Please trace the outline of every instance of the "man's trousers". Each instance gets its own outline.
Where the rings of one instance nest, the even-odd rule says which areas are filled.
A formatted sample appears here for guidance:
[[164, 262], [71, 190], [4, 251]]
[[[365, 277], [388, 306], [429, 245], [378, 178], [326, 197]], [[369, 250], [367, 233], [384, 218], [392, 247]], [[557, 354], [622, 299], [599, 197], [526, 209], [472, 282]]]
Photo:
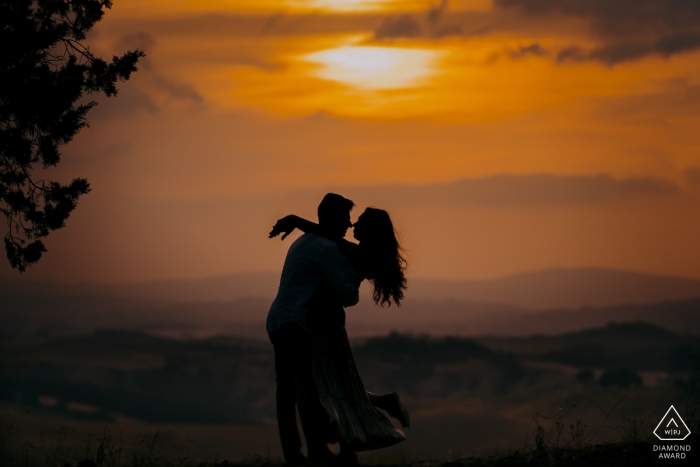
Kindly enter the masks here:
[[310, 333], [295, 322], [284, 322], [277, 330], [267, 332], [274, 347], [276, 380], [276, 404], [279, 433], [285, 459], [292, 459], [300, 453], [301, 440], [298, 432], [295, 405], [299, 412], [299, 416], [306, 440], [309, 456], [323, 455], [328, 450], [322, 425], [327, 417], [321, 405], [318, 393], [313, 380]]

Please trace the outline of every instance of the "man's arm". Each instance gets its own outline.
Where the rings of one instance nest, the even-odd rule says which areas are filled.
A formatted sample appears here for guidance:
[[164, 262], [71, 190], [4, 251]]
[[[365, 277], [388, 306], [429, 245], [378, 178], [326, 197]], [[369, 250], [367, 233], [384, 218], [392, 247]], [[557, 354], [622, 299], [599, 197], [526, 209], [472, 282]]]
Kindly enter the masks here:
[[318, 257], [318, 264], [326, 281], [341, 301], [344, 307], [353, 306], [359, 302], [359, 288], [352, 283], [347, 276], [344, 270], [342, 262], [342, 257], [336, 244], [330, 244], [322, 247]]

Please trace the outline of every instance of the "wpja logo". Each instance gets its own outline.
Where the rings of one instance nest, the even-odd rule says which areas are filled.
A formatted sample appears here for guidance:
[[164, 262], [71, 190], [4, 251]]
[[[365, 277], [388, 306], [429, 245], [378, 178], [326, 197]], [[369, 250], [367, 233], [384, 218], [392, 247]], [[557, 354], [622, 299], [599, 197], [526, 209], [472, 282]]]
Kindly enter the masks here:
[[[672, 404], [653, 432], [660, 441], [684, 441], [690, 434], [690, 430], [682, 419]], [[654, 451], [659, 453], [659, 458], [678, 459], [686, 459], [686, 451], [690, 451], [691, 445], [664, 444], [666, 445], [654, 445]]]

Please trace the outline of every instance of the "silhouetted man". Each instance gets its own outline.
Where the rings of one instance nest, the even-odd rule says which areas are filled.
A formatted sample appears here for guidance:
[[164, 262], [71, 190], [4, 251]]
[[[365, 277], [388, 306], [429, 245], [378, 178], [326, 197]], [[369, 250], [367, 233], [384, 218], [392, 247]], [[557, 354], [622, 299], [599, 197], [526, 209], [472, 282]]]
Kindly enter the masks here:
[[[279, 432], [285, 460], [292, 465], [301, 465], [307, 462], [301, 451], [301, 440], [297, 429], [295, 403], [297, 408], [306, 440], [310, 464], [321, 465], [336, 463], [336, 459], [326, 445], [323, 424], [327, 417], [321, 405], [312, 374], [310, 331], [308, 324], [309, 302], [322, 283], [332, 288], [345, 307], [355, 305], [359, 299], [358, 289], [347, 278], [342, 267], [342, 256], [336, 244], [324, 237], [306, 233], [298, 238], [290, 247], [284, 264], [278, 293], [268, 313], [266, 327], [271, 341], [274, 346], [277, 390], [276, 403]], [[318, 208], [319, 225], [331, 236], [343, 237], [351, 225], [350, 212], [354, 206], [353, 202], [337, 194], [329, 193], [323, 199]]]

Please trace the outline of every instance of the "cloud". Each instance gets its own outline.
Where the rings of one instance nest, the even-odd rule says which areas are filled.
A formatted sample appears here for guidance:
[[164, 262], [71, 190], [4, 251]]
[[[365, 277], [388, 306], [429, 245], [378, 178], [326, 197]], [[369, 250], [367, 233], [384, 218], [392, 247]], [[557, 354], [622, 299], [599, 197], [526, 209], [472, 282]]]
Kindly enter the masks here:
[[596, 60], [609, 65], [614, 65], [623, 62], [643, 58], [653, 52], [653, 44], [637, 42], [620, 42], [586, 51], [579, 47], [572, 47], [563, 49], [557, 54], [557, 62]]
[[661, 37], [655, 43], [638, 41], [628, 42], [617, 42], [590, 50], [586, 52], [579, 47], [572, 47], [561, 50], [557, 56], [557, 62], [595, 60], [610, 65], [614, 65], [622, 62], [639, 59], [652, 54], [657, 54], [665, 57], [669, 57], [675, 54], [700, 48], [700, 33], [697, 34], [678, 34]]
[[422, 35], [422, 31], [420, 27], [411, 15], [405, 14], [407, 15], [390, 16], [385, 19], [375, 31], [375, 39], [394, 38], [414, 38]]
[[150, 96], [131, 81], [126, 83], [121, 83], [119, 87], [117, 96], [112, 97], [98, 96], [95, 100], [98, 104], [88, 115], [89, 121], [98, 120], [109, 120], [119, 118], [139, 112], [154, 113], [158, 113], [158, 106]]
[[628, 37], [636, 35], [655, 34], [661, 35], [684, 30], [697, 30], [700, 22], [700, 3], [686, 0], [612, 0], [494, 0], [495, 7], [506, 9], [514, 9], [531, 16], [550, 16], [559, 15], [576, 17], [591, 20], [595, 31], [602, 36], [617, 37]]
[[684, 173], [687, 183], [694, 186], [700, 186], [700, 167], [690, 167], [685, 169]]
[[194, 86], [188, 83], [178, 82], [162, 73], [154, 63], [152, 57], [156, 55], [157, 40], [152, 34], [142, 31], [121, 35], [114, 43], [114, 50], [121, 53], [127, 50], [139, 49], [146, 52], [146, 57], [139, 60], [138, 65], [139, 71], [135, 74], [128, 86], [122, 86], [128, 91], [119, 94], [119, 103], [115, 106], [110, 106], [113, 112], [117, 114], [129, 113], [144, 110], [151, 113], [157, 112], [164, 101], [172, 100], [189, 102], [195, 104], [200, 104], [205, 100]]
[[672, 195], [679, 191], [678, 186], [670, 181], [654, 178], [636, 178], [616, 179], [607, 174], [591, 175], [556, 175], [550, 174], [504, 175], [465, 179], [453, 183], [424, 185], [392, 185], [351, 188], [347, 190], [349, 196], [356, 195], [374, 202], [389, 205], [412, 205], [425, 204], [458, 205], [509, 206], [575, 204], [607, 202], [617, 199], [649, 195]]
[[588, 51], [576, 46], [561, 50], [556, 58], [558, 62], [592, 60], [611, 65], [652, 55], [666, 57], [700, 48], [700, 2], [681, 0], [658, 1], [654, 0], [562, 0], [558, 1], [540, 0], [495, 0], [496, 7], [505, 10], [515, 10], [526, 16], [543, 17], [571, 17], [589, 21], [593, 32], [603, 44]]
[[424, 28], [420, 27], [419, 20], [414, 16], [409, 14], [393, 15], [385, 18], [375, 31], [375, 39], [409, 38], [426, 37], [434, 38], [438, 39], [444, 37], [458, 35], [464, 35], [464, 31], [460, 26], [455, 24], [447, 25], [442, 25], [442, 20], [449, 5], [449, 0], [443, 0], [438, 4], [434, 4], [429, 8], [425, 17], [421, 22], [426, 23]]
[[428, 18], [430, 22], [435, 24], [440, 21], [449, 4], [449, 0], [441, 0], [440, 4], [434, 4], [429, 8], [428, 13]]
[[637, 42], [622, 42], [595, 49], [590, 52], [587, 57], [589, 59], [597, 60], [610, 65], [630, 60], [638, 59], [650, 54], [654, 49], [648, 44]]
[[163, 91], [170, 97], [179, 100], [189, 101], [193, 103], [202, 103], [204, 99], [193, 86], [187, 83], [178, 83], [168, 79], [161, 75], [155, 75], [152, 80], [153, 85], [158, 89]]
[[463, 35], [464, 33], [463, 29], [459, 26], [455, 24], [444, 26], [440, 24], [446, 12], [449, 5], [449, 0], [442, 0], [439, 4], [435, 4], [430, 7], [428, 11], [428, 21], [430, 25], [431, 37], [438, 38], [457, 35]]
[[655, 50], [663, 55], [667, 56], [686, 51], [697, 49], [700, 45], [700, 32], [695, 32], [691, 33], [681, 33], [664, 36], [658, 40], [655, 45]]
[[138, 72], [128, 82], [120, 84], [117, 96], [113, 97], [98, 96], [94, 99], [99, 103], [88, 115], [89, 121], [106, 120], [111, 120], [133, 115], [139, 113], [156, 114], [160, 112], [163, 107], [174, 101], [191, 105], [200, 105], [204, 103], [204, 99], [191, 84], [173, 81], [148, 68]]
[[283, 13], [278, 13], [270, 16], [264, 24], [262, 29], [261, 34], [264, 35], [270, 32], [273, 32], [278, 25], [284, 22], [287, 16]]
[[434, 31], [432, 35], [434, 38], [438, 38], [453, 36], [478, 35], [482, 33], [482, 30], [478, 30], [469, 34], [465, 34], [464, 30], [460, 26], [456, 25], [449, 26], [443, 27]]
[[541, 56], [549, 55], [549, 51], [541, 46], [539, 43], [534, 43], [527, 46], [522, 46], [517, 50], [513, 50], [509, 51], [510, 58], [514, 60], [522, 58], [528, 55]]
[[156, 45], [155, 38], [150, 34], [142, 31], [140, 32], [125, 34], [118, 39], [115, 44], [115, 49], [120, 50], [122, 49], [127, 50], [132, 50], [139, 49], [145, 51], [149, 50]]

